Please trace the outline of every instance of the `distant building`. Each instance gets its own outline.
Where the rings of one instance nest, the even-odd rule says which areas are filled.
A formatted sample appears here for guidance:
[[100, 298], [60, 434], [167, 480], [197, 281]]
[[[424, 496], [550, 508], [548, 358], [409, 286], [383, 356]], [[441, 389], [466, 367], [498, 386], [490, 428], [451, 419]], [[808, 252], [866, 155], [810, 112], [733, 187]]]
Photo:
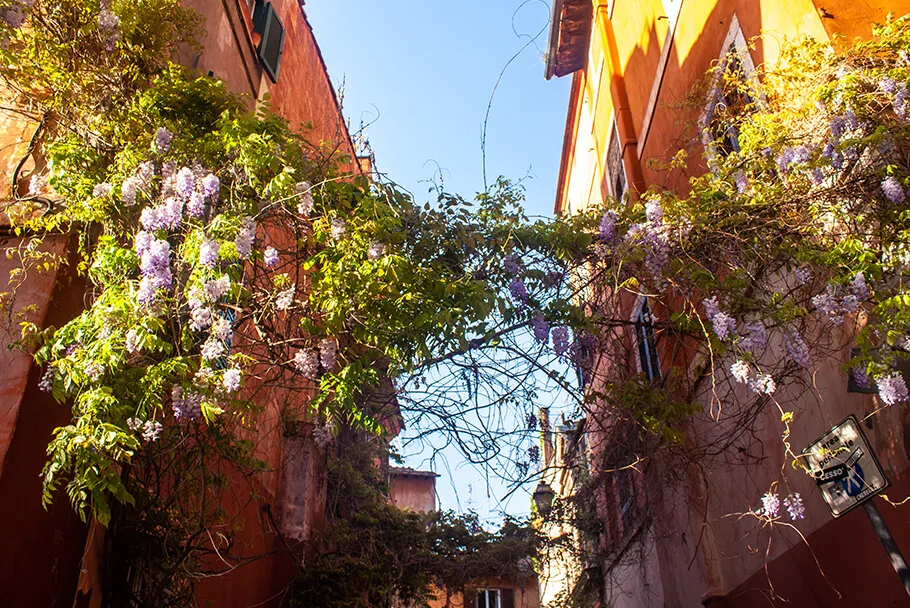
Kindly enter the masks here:
[[[834, 521], [809, 476], [791, 475], [792, 486], [806, 501], [807, 517], [796, 524], [807, 542], [783, 526], [765, 530], [755, 518], [730, 515], [750, 510], [789, 462], [780, 443], [779, 412], [764, 411], [754, 434], [734, 439], [728, 451], [696, 467], [671, 468], [651, 460], [630, 466], [636, 460], [629, 429], [613, 428], [608, 434], [609, 414], [594, 403], [584, 423], [589, 465], [583, 475], [599, 480], [594, 494], [583, 497], [597, 512], [596, 548], [588, 552], [596, 563], [569, 556], [569, 568], [542, 563], [541, 590], [543, 604], [571, 594], [588, 577], [597, 576], [599, 591], [591, 595], [592, 605], [624, 608], [709, 606], [715, 608], [783, 606], [818, 607], [906, 605], [908, 599], [861, 509]], [[723, 121], [724, 107], [737, 101], [717, 95], [703, 108], [682, 108], [682, 100], [713, 65], [750, 72], [756, 65], [776, 63], [783, 39], [869, 36], [872, 22], [883, 22], [888, 13], [905, 14], [910, 8], [905, 0], [554, 0], [545, 77], [571, 76], [572, 82], [555, 208], [560, 215], [600, 206], [607, 197], [635, 200], [651, 183], [684, 193], [688, 177], [708, 169], [697, 159], [686, 172], [657, 170], [649, 161], [666, 161], [692, 140], [683, 127], [702, 119], [723, 146], [736, 146], [736, 136]], [[799, 451], [852, 412], [865, 415], [877, 408], [871, 395], [846, 394], [847, 378], [839, 367], [851, 358], [847, 347], [836, 360], [824, 361], [813, 380], [817, 395], [804, 403], [789, 443]], [[902, 497], [910, 494], [910, 420], [903, 411], [893, 408], [879, 413], [865, 430], [894, 486], [888, 493]], [[630, 320], [628, 365], [654, 381], [673, 363], [652, 320], [667, 312], [651, 309], [648, 299], [631, 295], [621, 315]], [[581, 440], [577, 427], [558, 431], [555, 448], [545, 455], [545, 480], [559, 496], [570, 497], [578, 490], [572, 469]], [[883, 514], [904, 551], [910, 551], [910, 526], [904, 513], [884, 505]], [[686, 433], [704, 437], [713, 428], [703, 420], [694, 420]], [[577, 533], [557, 526], [551, 535]]]

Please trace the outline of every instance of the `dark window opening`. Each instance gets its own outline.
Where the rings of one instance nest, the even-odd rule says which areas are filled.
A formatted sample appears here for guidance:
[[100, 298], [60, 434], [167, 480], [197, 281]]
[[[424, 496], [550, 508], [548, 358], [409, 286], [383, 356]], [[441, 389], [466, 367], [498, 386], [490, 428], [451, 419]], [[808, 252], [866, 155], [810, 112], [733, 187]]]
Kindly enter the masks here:
[[252, 19], [254, 32], [260, 34], [261, 39], [257, 48], [257, 55], [266, 73], [273, 82], [277, 82], [283, 50], [285, 35], [285, 29], [271, 2], [262, 2], [262, 0], [256, 0], [253, 11]]

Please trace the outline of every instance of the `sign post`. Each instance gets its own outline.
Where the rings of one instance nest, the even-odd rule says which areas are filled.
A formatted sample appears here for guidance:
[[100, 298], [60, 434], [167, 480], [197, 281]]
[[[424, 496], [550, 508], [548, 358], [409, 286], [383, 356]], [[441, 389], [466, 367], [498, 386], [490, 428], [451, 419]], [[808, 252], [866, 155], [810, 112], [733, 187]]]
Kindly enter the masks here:
[[910, 569], [872, 499], [889, 485], [879, 463], [855, 417], [851, 415], [812, 444], [803, 450], [806, 463], [834, 517], [839, 517], [857, 507], [862, 505], [908, 595], [910, 595]]

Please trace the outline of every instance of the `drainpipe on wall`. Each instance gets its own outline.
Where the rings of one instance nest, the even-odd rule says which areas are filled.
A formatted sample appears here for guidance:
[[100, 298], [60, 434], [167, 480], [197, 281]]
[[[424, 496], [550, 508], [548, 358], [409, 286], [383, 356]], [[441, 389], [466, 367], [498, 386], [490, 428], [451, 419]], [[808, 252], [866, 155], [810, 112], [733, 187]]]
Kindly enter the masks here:
[[623, 67], [620, 63], [618, 48], [609, 13], [608, 0], [595, 0], [595, 18], [597, 29], [603, 41], [605, 52], [609, 60], [611, 97], [613, 103], [618, 134], [620, 142], [624, 169], [629, 179], [630, 191], [639, 194], [645, 190], [646, 186], [641, 165], [637, 155], [637, 137], [631, 113], [623, 75]]

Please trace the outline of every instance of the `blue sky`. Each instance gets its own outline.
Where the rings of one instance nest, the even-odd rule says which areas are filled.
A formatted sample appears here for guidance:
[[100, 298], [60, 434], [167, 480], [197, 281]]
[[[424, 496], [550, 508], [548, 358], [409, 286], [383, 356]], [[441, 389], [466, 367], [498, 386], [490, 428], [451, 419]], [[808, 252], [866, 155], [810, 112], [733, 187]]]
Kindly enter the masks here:
[[[570, 79], [544, 80], [544, 55], [547, 45], [550, 5], [542, 0], [468, 0], [457, 2], [402, 0], [383, 2], [359, 0], [308, 0], [305, 9], [335, 85], [343, 99], [343, 110], [353, 132], [368, 122], [365, 132], [376, 156], [376, 169], [413, 193], [419, 203], [432, 199], [429, 181], [441, 177], [446, 190], [469, 198], [484, 187], [481, 144], [484, 119], [496, 81], [508, 63], [491, 104], [486, 139], [487, 181], [492, 182], [499, 175], [522, 181], [527, 190], [526, 212], [530, 215], [552, 215], [569, 91]], [[466, 466], [455, 450], [447, 450], [432, 464], [421, 453], [408, 458], [408, 466], [433, 468], [443, 475], [437, 486], [442, 509], [475, 510], [486, 518], [501, 510], [516, 513], [528, 512], [528, 488], [500, 504], [507, 491], [493, 473]], [[535, 36], [536, 40], [513, 58]]]

